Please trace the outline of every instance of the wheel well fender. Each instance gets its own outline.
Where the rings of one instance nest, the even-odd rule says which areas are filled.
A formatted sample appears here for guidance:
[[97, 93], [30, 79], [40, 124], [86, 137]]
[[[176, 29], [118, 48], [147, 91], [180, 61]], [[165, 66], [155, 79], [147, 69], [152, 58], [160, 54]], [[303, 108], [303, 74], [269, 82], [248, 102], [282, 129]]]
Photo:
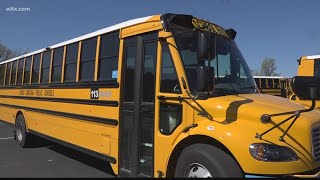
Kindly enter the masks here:
[[222, 150], [229, 155], [236, 161], [240, 168], [242, 168], [241, 167], [234, 156], [233, 155], [222, 143], [215, 139], [211, 137], [203, 135], [192, 135], [187, 137], [178, 143], [173, 150], [170, 156], [167, 167], [166, 177], [174, 177], [176, 165], [179, 157], [183, 150], [184, 149], [189, 146], [195, 144], [199, 143], [211, 145], [216, 147]]
[[28, 124], [23, 112], [20, 110], [18, 110], [16, 114], [15, 121], [16, 124], [17, 117], [20, 115], [22, 115], [24, 119], [26, 127], [27, 133], [28, 131]]

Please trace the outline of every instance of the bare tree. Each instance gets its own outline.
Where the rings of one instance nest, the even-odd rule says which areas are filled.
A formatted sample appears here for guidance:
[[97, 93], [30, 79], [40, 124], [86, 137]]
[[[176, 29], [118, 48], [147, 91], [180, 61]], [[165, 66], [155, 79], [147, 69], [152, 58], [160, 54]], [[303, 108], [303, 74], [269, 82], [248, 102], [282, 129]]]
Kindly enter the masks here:
[[277, 76], [280, 74], [276, 73], [277, 66], [276, 65], [276, 60], [272, 58], [266, 57], [263, 61], [261, 65], [260, 74], [260, 75], [265, 76]]
[[250, 69], [252, 75], [255, 76], [259, 76], [260, 74], [260, 72], [256, 69]]
[[10, 49], [6, 46], [0, 41], [0, 62], [5, 60], [13, 58], [26, 53], [28, 51], [24, 51], [24, 52], [21, 50], [17, 51], [19, 50], [14, 50]]

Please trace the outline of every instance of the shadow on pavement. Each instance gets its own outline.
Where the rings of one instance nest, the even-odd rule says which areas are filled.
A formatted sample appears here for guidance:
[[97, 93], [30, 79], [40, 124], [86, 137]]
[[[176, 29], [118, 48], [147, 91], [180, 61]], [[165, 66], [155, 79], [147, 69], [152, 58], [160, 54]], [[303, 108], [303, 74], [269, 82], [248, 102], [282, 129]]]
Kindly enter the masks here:
[[89, 166], [106, 173], [111, 175], [112, 176], [116, 176], [113, 172], [110, 163], [95, 157], [89, 155], [70, 148], [61, 145], [48, 140], [44, 139], [40, 137], [32, 137], [36, 140], [32, 147], [27, 147], [30, 148], [39, 148], [44, 147], [49, 149], [55, 152], [60, 154]]
[[82, 163], [101, 171], [109, 174], [113, 176], [117, 176], [113, 173], [110, 163], [100, 159], [81, 152], [75, 150], [55, 143], [51, 142], [52, 145], [46, 148], [68, 157]]
[[[117, 176], [113, 173], [113, 171], [109, 162], [100, 159], [89, 155], [78, 151], [58, 144], [48, 140], [41, 138], [41, 137], [30, 134], [34, 137], [31, 137], [33, 140], [32, 146], [27, 148], [35, 149], [38, 148], [46, 148], [50, 150], [55, 152], [72, 159], [86, 165], [91, 167], [108, 174], [115, 177]], [[9, 137], [14, 138], [13, 128], [10, 127], [12, 126], [3, 126], [6, 128], [0, 129], [0, 133], [1, 137], [5, 138]], [[4, 123], [0, 123], [1, 128]]]

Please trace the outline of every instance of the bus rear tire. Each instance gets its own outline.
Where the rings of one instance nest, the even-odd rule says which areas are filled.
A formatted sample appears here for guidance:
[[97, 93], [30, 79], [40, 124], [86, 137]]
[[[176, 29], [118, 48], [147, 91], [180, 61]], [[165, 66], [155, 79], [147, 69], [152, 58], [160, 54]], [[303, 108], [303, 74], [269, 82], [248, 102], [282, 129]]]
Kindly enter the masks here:
[[15, 127], [15, 137], [17, 141], [19, 146], [23, 148], [30, 147], [31, 145], [31, 137], [32, 135], [27, 132], [25, 120], [23, 116], [24, 115], [20, 115], [22, 114], [18, 115], [16, 120]]
[[175, 172], [175, 177], [192, 178], [201, 177], [206, 178], [210, 178], [220, 177], [224, 178], [229, 177], [238, 178], [242, 178], [244, 177], [243, 173], [241, 169], [235, 160], [229, 155], [220, 149], [216, 147], [210, 145], [204, 144], [195, 144], [190, 146], [183, 150], [178, 160]]

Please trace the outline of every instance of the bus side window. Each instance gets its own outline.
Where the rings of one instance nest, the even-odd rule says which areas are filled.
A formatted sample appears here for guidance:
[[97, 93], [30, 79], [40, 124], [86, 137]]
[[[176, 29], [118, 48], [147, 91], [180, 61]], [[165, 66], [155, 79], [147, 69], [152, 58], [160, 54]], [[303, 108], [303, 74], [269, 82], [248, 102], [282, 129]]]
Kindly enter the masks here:
[[320, 59], [314, 59], [314, 77], [320, 77]]
[[32, 84], [38, 84], [39, 79], [39, 75], [40, 63], [41, 54], [36, 54], [38, 55], [34, 55], [34, 57], [32, 69]]
[[22, 76], [23, 72], [24, 62], [25, 61], [23, 57], [22, 59], [19, 60], [18, 67], [17, 82], [16, 83], [17, 85], [21, 85], [22, 83]]
[[262, 88], [260, 86], [260, 80], [262, 79], [256, 78], [254, 79], [256, 84], [258, 88]]
[[7, 62], [6, 74], [6, 78], [5, 85], [9, 85], [10, 83], [10, 75], [12, 67], [12, 62], [8, 63]]
[[161, 102], [160, 107], [160, 132], [165, 135], [169, 135], [181, 124], [182, 120], [182, 105], [178, 104], [162, 104]]
[[64, 74], [64, 82], [75, 82], [76, 80], [77, 66], [78, 52], [78, 48], [79, 44], [78, 42], [76, 43], [72, 43], [74, 44], [67, 45], [66, 52], [65, 66], [64, 69], [65, 69]]
[[259, 81], [261, 81], [261, 88], [266, 88], [267, 87], [266, 80], [267, 79], [263, 78]]
[[273, 88], [273, 79], [267, 79], [267, 83], [268, 87], [267, 85], [268, 88]]
[[119, 46], [120, 42], [119, 35], [119, 31], [114, 32], [106, 34], [101, 36], [100, 48], [99, 55], [98, 76], [98, 81], [117, 81], [118, 73], [118, 62]]
[[50, 71], [51, 57], [51, 50], [49, 51], [47, 51], [43, 53], [42, 63], [41, 74], [41, 84], [44, 84], [49, 83], [49, 75]]
[[0, 65], [0, 86], [3, 86], [4, 84], [5, 70], [5, 64], [1, 64], [3, 65]]
[[86, 40], [83, 41], [81, 50], [80, 67], [79, 77], [79, 81], [85, 82], [86, 81], [94, 81], [95, 64], [96, 54], [97, 37], [96, 37]]
[[274, 88], [280, 88], [280, 79], [274, 79]]
[[16, 73], [18, 61], [17, 59], [15, 62], [14, 60], [12, 67], [11, 78], [10, 85], [15, 85], [16, 81]]
[[24, 77], [23, 84], [30, 84], [30, 74], [31, 68], [32, 56], [30, 56], [26, 58], [24, 73]]
[[175, 67], [174, 66], [172, 57], [167, 43], [162, 43], [162, 56], [161, 75], [161, 81], [160, 90], [161, 92], [170, 93], [181, 93], [181, 89], [176, 87], [179, 87], [179, 82]]
[[52, 78], [51, 82], [56, 83], [62, 82], [61, 81], [62, 69], [62, 65], [64, 50], [64, 46], [61, 47], [54, 50], [53, 60], [52, 67]]

